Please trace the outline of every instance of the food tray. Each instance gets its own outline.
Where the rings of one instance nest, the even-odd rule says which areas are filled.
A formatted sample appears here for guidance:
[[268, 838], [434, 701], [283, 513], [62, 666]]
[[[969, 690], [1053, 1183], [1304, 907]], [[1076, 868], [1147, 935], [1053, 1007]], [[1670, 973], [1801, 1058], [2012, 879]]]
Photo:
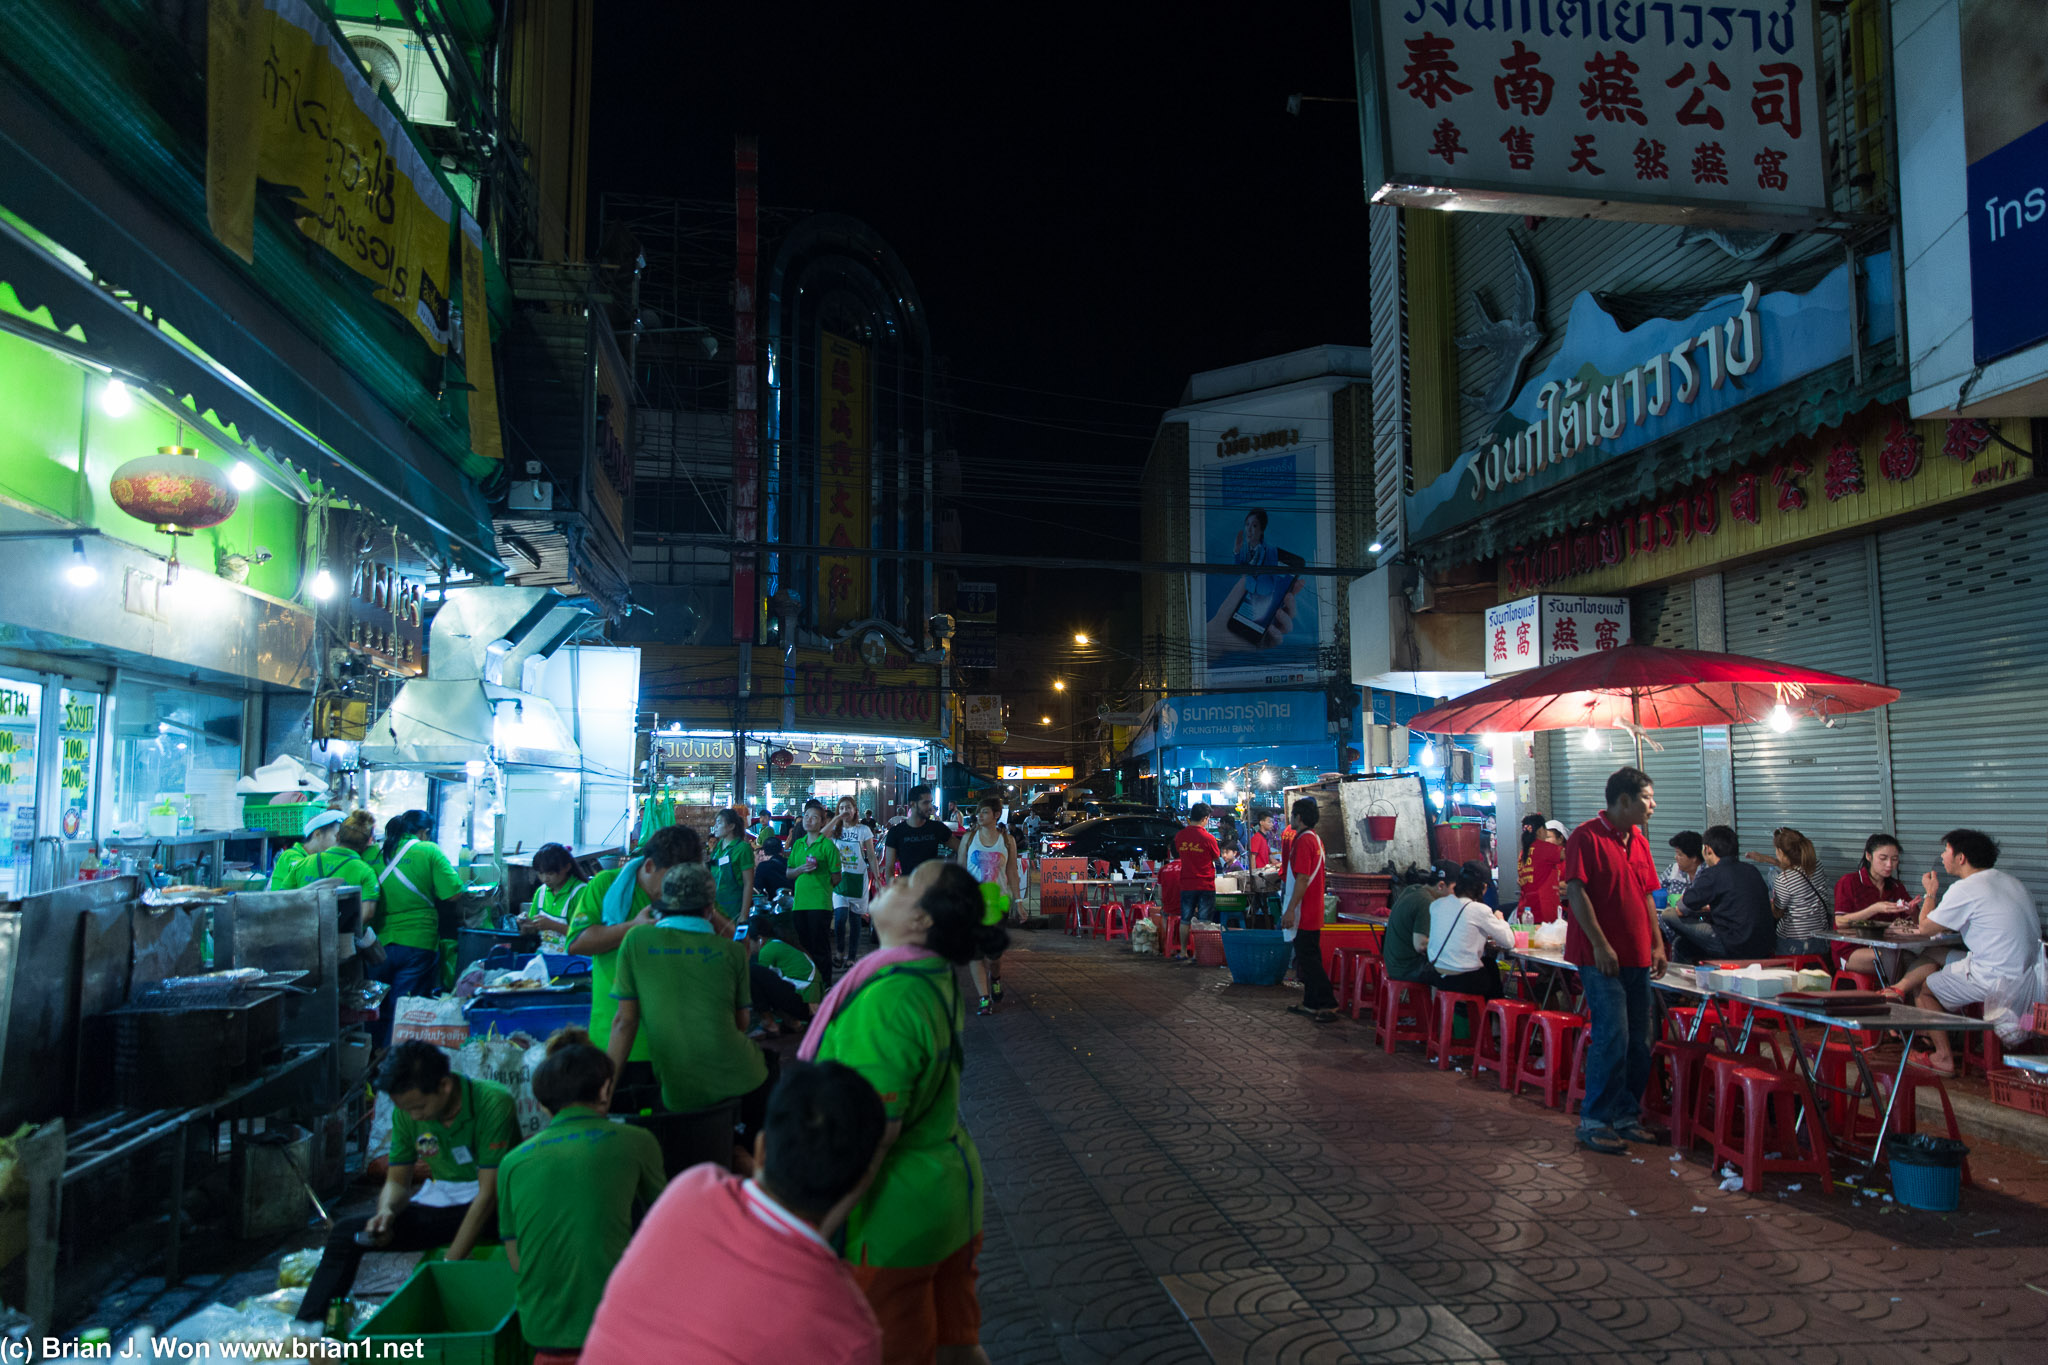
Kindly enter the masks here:
[[2048, 1085], [2029, 1079], [2025, 1073], [2009, 1068], [1989, 1071], [1986, 1076], [1992, 1100], [2002, 1106], [2048, 1118]]

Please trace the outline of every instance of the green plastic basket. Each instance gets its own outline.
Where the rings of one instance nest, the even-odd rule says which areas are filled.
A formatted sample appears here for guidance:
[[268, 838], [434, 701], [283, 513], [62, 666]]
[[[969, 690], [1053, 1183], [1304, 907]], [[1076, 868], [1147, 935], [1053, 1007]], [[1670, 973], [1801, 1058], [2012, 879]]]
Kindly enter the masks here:
[[314, 815], [326, 809], [323, 804], [310, 802], [279, 805], [271, 804], [268, 797], [245, 798], [242, 813], [243, 828], [303, 838], [305, 824]]
[[419, 1344], [406, 1358], [436, 1365], [529, 1365], [532, 1355], [517, 1322], [515, 1276], [508, 1262], [502, 1259], [422, 1262], [399, 1290], [382, 1307], [351, 1334], [354, 1342]]

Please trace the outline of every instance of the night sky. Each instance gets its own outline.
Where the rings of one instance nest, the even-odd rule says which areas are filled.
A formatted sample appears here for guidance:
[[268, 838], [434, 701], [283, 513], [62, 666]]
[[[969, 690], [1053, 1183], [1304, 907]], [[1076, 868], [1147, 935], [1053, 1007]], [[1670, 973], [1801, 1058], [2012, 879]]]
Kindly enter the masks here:
[[[1366, 343], [1366, 241], [1355, 105], [1308, 103], [1298, 119], [1284, 112], [1288, 94], [1353, 96], [1348, 7], [1339, 0], [1253, 6], [889, 7], [672, 4], [598, 7], [591, 193], [609, 190], [729, 198], [735, 132], [760, 137], [764, 204], [862, 217], [894, 246], [916, 282], [955, 385], [952, 439], [962, 455], [964, 549], [1002, 553], [1136, 558], [1137, 473], [1160, 413], [1176, 402], [1190, 373], [1318, 343]], [[1086, 597], [1134, 599], [1136, 580], [1038, 573], [1028, 594], [1021, 574], [1003, 576], [1006, 627], [1059, 630]]]

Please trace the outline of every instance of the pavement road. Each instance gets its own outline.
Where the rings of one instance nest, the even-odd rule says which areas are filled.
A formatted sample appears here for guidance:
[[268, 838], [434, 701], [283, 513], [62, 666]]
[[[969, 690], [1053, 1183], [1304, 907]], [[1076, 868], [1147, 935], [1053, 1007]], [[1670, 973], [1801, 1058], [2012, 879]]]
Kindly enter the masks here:
[[1761, 1194], [1723, 1193], [1703, 1151], [1675, 1163], [1668, 1147], [1608, 1158], [1578, 1149], [1563, 1115], [1421, 1062], [1410, 1046], [1393, 1058], [1368, 1045], [1365, 1023], [1317, 1024], [1283, 1010], [1299, 992], [1231, 987], [1227, 972], [1179, 965], [1045, 932], [1021, 936], [1005, 960], [1006, 1004], [968, 1030], [963, 1110], [985, 1160], [989, 1190], [981, 1286], [986, 1344], [995, 1365], [1529, 1361], [1722, 1363], [2048, 1361], [2048, 1161], [1979, 1143], [1972, 1157], [1977, 1182], [1955, 1214], [1923, 1213], [1807, 1181], [1770, 1180]]

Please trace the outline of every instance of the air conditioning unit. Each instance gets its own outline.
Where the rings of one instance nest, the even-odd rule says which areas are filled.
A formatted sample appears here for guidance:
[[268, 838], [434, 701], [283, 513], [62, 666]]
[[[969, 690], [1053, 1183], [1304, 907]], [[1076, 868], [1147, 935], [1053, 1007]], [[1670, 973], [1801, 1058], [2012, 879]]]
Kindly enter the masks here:
[[452, 126], [447, 91], [426, 48], [413, 30], [404, 25], [352, 20], [340, 22], [338, 26], [351, 45], [357, 59], [374, 88], [390, 90], [397, 105], [411, 123], [422, 126]]

